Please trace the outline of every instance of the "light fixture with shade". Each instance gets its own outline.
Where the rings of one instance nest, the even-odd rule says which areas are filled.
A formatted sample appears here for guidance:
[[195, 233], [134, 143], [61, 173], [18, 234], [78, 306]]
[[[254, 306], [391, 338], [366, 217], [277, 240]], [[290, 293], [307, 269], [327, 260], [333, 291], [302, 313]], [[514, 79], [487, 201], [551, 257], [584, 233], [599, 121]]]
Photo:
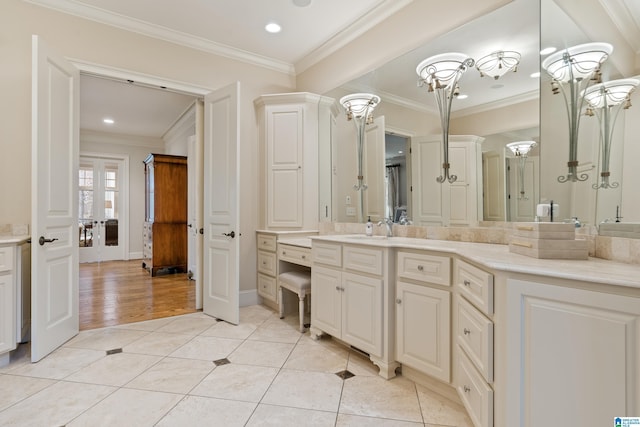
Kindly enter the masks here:
[[353, 188], [359, 192], [359, 216], [360, 222], [364, 222], [364, 196], [363, 192], [368, 188], [364, 182], [363, 169], [362, 165], [363, 161], [363, 157], [365, 125], [373, 122], [373, 111], [380, 101], [380, 97], [376, 95], [367, 93], [355, 93], [342, 97], [339, 102], [345, 110], [347, 116], [347, 120], [353, 120], [356, 127], [357, 135], [357, 182]]
[[521, 57], [520, 53], [513, 51], [495, 51], [477, 60], [475, 64], [480, 73], [481, 77], [488, 76], [492, 77], [497, 80], [502, 76], [510, 71], [516, 72]]
[[538, 144], [534, 141], [518, 141], [510, 143], [506, 144], [506, 146], [516, 157], [518, 161], [519, 193], [518, 199], [523, 200], [529, 200], [525, 192], [524, 181], [526, 162], [529, 152]]
[[460, 53], [446, 53], [430, 57], [420, 62], [416, 69], [418, 76], [418, 86], [427, 86], [428, 92], [433, 92], [435, 96], [440, 115], [442, 131], [443, 157], [443, 175], [436, 178], [437, 182], [442, 183], [446, 180], [450, 183], [456, 182], [457, 176], [449, 174], [450, 165], [448, 158], [448, 148], [449, 126], [452, 101], [454, 97], [458, 95], [459, 91], [458, 82], [463, 73], [470, 67], [474, 66], [474, 60], [467, 55]]
[[594, 85], [583, 91], [582, 95], [588, 105], [585, 114], [589, 116], [596, 115], [599, 121], [600, 131], [600, 146], [601, 150], [600, 169], [600, 181], [592, 186], [594, 189], [603, 188], [618, 188], [619, 182], [610, 182], [610, 177], [611, 173], [609, 169], [611, 145], [613, 138], [613, 134], [618, 115], [622, 109], [627, 109], [631, 107], [630, 96], [640, 82], [640, 80], [634, 79], [618, 79]]
[[579, 176], [577, 171], [578, 163], [577, 151], [578, 147], [578, 133], [580, 121], [580, 115], [584, 100], [582, 93], [591, 85], [600, 81], [600, 66], [606, 60], [613, 50], [612, 44], [604, 43], [586, 43], [555, 52], [546, 58], [542, 63], [542, 67], [552, 78], [551, 86], [553, 94], [562, 93], [566, 104], [569, 126], [569, 150], [568, 171], [566, 176], [560, 175], [557, 180], [562, 183], [569, 182], [584, 181], [588, 179], [588, 175], [584, 173]]

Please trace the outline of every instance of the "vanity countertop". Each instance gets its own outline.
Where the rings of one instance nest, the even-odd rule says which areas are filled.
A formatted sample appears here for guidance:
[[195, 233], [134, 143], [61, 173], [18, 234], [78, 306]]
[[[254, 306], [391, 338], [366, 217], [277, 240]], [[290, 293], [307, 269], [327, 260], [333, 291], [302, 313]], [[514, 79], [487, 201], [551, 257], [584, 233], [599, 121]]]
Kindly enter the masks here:
[[27, 241], [30, 237], [29, 235], [0, 235], [0, 245], [21, 244]]
[[596, 258], [591, 258], [584, 260], [537, 259], [510, 252], [508, 245], [449, 241], [415, 238], [374, 236], [370, 237], [362, 235], [322, 235], [320, 236], [310, 236], [311, 240], [326, 241], [353, 244], [359, 244], [382, 247], [428, 250], [455, 254], [490, 269], [508, 272], [539, 275], [564, 279], [640, 288], [640, 265], [622, 263]]

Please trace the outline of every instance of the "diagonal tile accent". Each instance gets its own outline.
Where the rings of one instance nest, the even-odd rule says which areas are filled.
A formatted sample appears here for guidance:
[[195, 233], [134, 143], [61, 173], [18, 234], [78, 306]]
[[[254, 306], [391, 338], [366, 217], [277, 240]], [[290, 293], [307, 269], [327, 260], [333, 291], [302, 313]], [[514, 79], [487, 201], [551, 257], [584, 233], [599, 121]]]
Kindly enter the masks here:
[[341, 370], [343, 371], [336, 372], [335, 375], [336, 375], [344, 380], [351, 378], [355, 376], [356, 375], [347, 370]]

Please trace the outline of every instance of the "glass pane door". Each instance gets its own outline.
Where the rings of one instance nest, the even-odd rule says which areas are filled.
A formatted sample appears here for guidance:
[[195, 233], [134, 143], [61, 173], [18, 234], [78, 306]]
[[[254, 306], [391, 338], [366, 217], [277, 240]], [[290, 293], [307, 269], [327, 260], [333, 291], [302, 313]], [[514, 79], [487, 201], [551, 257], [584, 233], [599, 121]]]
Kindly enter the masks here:
[[94, 206], [94, 191], [93, 187], [94, 177], [94, 170], [92, 164], [85, 163], [80, 165], [79, 172], [79, 247], [93, 247], [94, 241], [93, 234], [94, 230], [93, 226], [94, 220], [93, 208]]

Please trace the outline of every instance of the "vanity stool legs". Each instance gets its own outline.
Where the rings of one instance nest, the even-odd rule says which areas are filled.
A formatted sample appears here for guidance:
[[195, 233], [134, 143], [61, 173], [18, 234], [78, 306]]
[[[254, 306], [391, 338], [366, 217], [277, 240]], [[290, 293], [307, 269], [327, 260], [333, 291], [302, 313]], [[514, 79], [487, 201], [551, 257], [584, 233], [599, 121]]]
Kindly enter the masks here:
[[277, 283], [278, 289], [278, 296], [279, 314], [281, 319], [284, 318], [284, 305], [282, 288], [287, 289], [297, 294], [299, 299], [299, 318], [300, 332], [305, 332], [304, 323], [304, 303], [307, 293], [310, 293], [311, 283], [311, 277], [310, 272], [304, 271], [291, 271], [279, 275]]

